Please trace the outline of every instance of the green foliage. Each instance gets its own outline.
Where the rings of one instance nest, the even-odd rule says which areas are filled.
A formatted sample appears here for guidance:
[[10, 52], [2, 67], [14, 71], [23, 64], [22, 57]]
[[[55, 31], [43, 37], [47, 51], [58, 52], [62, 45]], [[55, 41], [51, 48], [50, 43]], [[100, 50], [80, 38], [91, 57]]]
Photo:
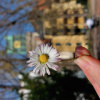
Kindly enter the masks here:
[[88, 79], [84, 78], [82, 79], [75, 76], [76, 71], [72, 71], [64, 69], [64, 71], [60, 73], [58, 72], [51, 71], [51, 75], [49, 76], [46, 75], [45, 77], [39, 77], [31, 79], [29, 78], [28, 74], [24, 75], [23, 73], [24, 78], [21, 80], [27, 83], [27, 85], [23, 88], [29, 89], [32, 91], [29, 93], [28, 100], [76, 100], [77, 98], [80, 94], [84, 94], [84, 97], [88, 100], [98, 100], [98, 98], [95, 92], [95, 91], [92, 86], [87, 80]]

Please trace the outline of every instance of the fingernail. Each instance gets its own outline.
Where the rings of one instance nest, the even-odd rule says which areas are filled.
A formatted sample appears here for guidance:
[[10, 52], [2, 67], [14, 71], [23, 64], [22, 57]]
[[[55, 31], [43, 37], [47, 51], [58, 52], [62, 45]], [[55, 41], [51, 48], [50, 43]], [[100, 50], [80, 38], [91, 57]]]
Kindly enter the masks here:
[[77, 58], [74, 62], [82, 69], [85, 70], [89, 68], [90, 64], [85, 60], [83, 59], [86, 57], [81, 57]]
[[78, 57], [86, 55], [91, 55], [89, 51], [85, 48], [81, 46], [77, 46], [75, 50], [75, 57]]

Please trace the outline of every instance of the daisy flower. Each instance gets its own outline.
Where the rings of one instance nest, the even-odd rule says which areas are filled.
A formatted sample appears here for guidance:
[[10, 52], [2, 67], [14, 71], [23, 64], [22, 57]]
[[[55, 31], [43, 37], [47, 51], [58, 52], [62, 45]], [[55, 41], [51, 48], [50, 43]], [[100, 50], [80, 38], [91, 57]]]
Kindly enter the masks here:
[[31, 51], [29, 51], [29, 57], [30, 59], [26, 62], [29, 63], [28, 66], [31, 67], [35, 66], [33, 70], [33, 71], [35, 74], [39, 73], [41, 73], [39, 74], [44, 76], [46, 72], [49, 76], [50, 74], [49, 68], [54, 70], [57, 71], [58, 67], [58, 65], [54, 64], [57, 62], [62, 60], [58, 57], [60, 56], [56, 49], [51, 46], [50, 47], [47, 43], [46, 45], [44, 44], [40, 44], [42, 45], [37, 46], [35, 50]]

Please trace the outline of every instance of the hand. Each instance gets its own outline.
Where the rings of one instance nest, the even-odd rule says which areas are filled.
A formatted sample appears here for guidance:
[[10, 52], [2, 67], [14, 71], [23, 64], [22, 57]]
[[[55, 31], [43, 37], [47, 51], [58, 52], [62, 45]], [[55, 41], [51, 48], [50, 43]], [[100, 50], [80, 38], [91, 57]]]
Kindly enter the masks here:
[[78, 57], [75, 61], [76, 64], [81, 68], [88, 79], [93, 86], [97, 93], [100, 99], [100, 61], [92, 57], [89, 51], [83, 47], [81, 46], [77, 46], [79, 47], [76, 47], [75, 53], [75, 57]]

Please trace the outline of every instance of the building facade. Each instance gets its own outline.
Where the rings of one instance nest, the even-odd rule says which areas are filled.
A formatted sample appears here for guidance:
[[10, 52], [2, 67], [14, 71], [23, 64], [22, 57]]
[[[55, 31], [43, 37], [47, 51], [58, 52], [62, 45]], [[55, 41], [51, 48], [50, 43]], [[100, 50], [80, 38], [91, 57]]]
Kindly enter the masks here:
[[51, 7], [49, 8], [45, 8], [44, 10], [44, 14], [45, 18], [44, 25], [45, 32], [44, 34], [60, 35], [77, 35], [84, 34], [86, 33], [85, 28], [86, 24], [85, 22], [87, 14], [87, 9], [85, 9], [85, 7], [81, 4], [76, 2], [78, 1], [74, 0], [70, 0], [69, 2], [67, 2], [64, 0], [59, 0], [54, 2], [54, 0], [53, 1], [51, 4]]
[[86, 36], [87, 35], [72, 35], [74, 36], [69, 35], [63, 36], [65, 35], [59, 36], [45, 35], [45, 38], [51, 39], [52, 41], [52, 43], [53, 47], [57, 49], [60, 53], [62, 59], [67, 59], [74, 58], [74, 54], [76, 46], [79, 46], [80, 45], [88, 49], [88, 40]]

